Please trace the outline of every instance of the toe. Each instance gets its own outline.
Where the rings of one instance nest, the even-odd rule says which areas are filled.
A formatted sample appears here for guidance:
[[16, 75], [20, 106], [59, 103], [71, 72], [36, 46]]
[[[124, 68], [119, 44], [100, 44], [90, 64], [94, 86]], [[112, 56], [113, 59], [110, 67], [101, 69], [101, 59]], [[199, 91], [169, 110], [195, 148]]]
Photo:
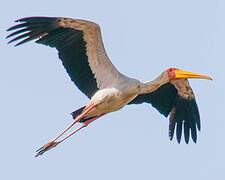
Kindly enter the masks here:
[[55, 147], [59, 142], [56, 142], [52, 141], [48, 143], [43, 146], [36, 151], [38, 153], [34, 156], [37, 157], [43, 154], [47, 151]]

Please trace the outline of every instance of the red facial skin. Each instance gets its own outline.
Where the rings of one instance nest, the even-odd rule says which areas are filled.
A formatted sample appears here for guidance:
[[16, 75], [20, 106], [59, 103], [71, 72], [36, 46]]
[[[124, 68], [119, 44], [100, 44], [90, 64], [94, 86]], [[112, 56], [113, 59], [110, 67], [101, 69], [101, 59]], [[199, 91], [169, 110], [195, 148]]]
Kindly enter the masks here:
[[167, 71], [169, 80], [175, 80], [176, 79], [176, 75], [175, 72], [176, 68], [169, 68], [165, 71]]

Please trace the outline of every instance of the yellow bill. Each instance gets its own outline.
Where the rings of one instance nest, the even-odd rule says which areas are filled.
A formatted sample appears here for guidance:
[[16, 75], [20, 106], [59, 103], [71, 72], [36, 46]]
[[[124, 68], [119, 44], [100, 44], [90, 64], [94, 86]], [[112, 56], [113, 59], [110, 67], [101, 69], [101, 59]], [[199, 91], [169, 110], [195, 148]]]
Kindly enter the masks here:
[[202, 75], [186, 71], [178, 69], [175, 70], [175, 75], [176, 77], [174, 78], [179, 79], [190, 78], [194, 78], [207, 79], [212, 80], [212, 78], [210, 76]]

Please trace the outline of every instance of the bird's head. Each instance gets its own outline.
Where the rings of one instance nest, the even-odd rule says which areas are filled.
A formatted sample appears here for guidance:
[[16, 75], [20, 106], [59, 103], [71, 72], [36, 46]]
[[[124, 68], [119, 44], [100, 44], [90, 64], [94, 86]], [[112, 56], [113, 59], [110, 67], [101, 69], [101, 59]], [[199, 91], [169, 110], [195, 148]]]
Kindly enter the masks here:
[[186, 71], [175, 68], [168, 68], [166, 71], [168, 75], [168, 77], [170, 81], [180, 79], [194, 78], [207, 79], [212, 80], [212, 78], [208, 76], [204, 75], [202, 75]]

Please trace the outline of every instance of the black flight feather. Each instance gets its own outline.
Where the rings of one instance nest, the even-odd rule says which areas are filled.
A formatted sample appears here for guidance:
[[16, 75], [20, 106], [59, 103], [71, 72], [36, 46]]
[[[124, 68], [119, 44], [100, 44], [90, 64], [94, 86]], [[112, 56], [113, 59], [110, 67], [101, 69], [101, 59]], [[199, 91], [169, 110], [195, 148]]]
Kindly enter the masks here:
[[128, 104], [134, 104], [149, 103], [154, 107], [162, 114], [167, 117], [169, 115], [170, 115], [169, 122], [169, 137], [171, 141], [173, 139], [175, 128], [176, 130], [176, 137], [179, 144], [181, 140], [182, 130], [183, 128], [184, 138], [186, 143], [188, 144], [189, 140], [190, 133], [191, 131], [191, 136], [194, 142], [198, 141], [197, 140], [197, 136], [196, 125], [199, 131], [200, 129], [200, 118], [198, 109], [195, 98], [187, 98], [181, 97], [178, 93], [178, 91], [174, 85], [170, 83], [166, 83], [168, 84], [163, 85], [155, 91], [154, 92], [145, 94], [139, 95], [133, 100]]
[[[61, 59], [64, 66], [71, 79], [82, 92], [87, 96], [91, 98], [94, 93], [98, 90], [97, 83], [93, 73], [89, 65], [88, 60], [86, 47], [86, 43], [83, 37], [83, 31], [78, 30], [68, 25], [61, 26], [59, 22], [63, 20], [63, 18], [41, 17], [30, 17], [26, 18], [23, 18], [15, 21], [21, 23], [12, 27], [8, 29], [8, 31], [17, 30], [6, 37], [9, 38], [17, 36], [8, 42], [11, 43], [18, 40], [24, 39], [14, 46], [17, 46], [37, 38], [36, 43], [43, 44], [51, 47], [55, 47], [58, 51], [59, 58]], [[72, 21], [69, 23], [73, 23]]]

